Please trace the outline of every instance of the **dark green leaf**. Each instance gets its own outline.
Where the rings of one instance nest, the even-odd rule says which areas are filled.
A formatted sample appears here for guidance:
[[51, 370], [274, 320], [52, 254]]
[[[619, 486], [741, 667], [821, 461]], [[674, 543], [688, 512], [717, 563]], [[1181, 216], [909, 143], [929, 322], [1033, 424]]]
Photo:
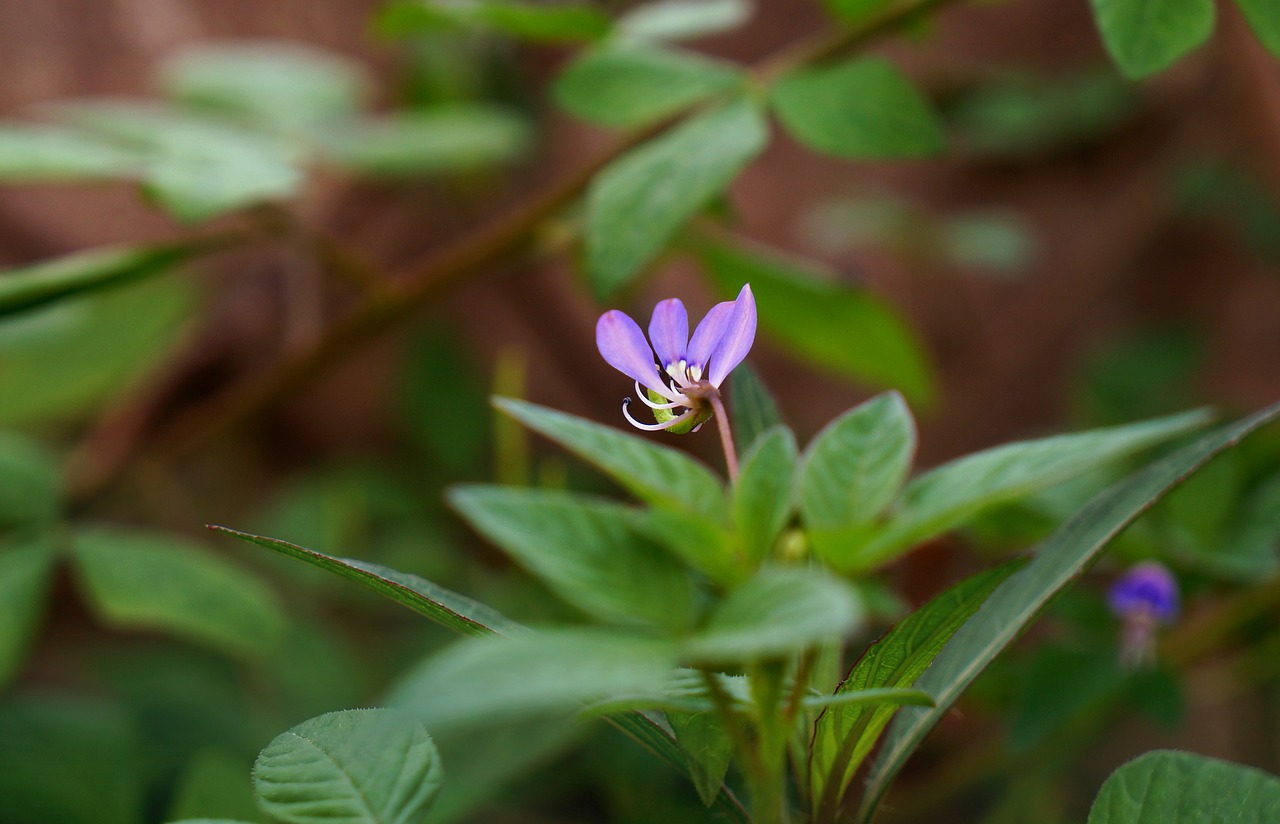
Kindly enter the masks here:
[[1147, 753], [1119, 767], [1104, 783], [1090, 811], [1087, 824], [1262, 824], [1280, 817], [1280, 779], [1260, 770], [1187, 752], [1163, 750]]
[[97, 529], [78, 532], [71, 543], [75, 571], [90, 604], [105, 622], [122, 628], [158, 630], [199, 641], [237, 655], [260, 655], [268, 652], [283, 638], [287, 618], [275, 594], [257, 577], [218, 556], [171, 537]]
[[932, 692], [938, 705], [932, 710], [904, 709], [892, 725], [871, 772], [858, 818], [865, 823], [912, 751], [973, 680], [1032, 621], [1052, 596], [1065, 587], [1113, 538], [1177, 484], [1215, 456], [1236, 445], [1244, 436], [1280, 418], [1279, 404], [1200, 438], [1190, 445], [1154, 463], [1093, 499], [1036, 551], [1032, 561], [1000, 585], [974, 616], [960, 629], [914, 686]]
[[765, 431], [783, 423], [776, 401], [758, 375], [746, 362], [734, 369], [729, 378], [729, 410], [736, 447], [740, 453], [745, 453]]
[[610, 27], [609, 17], [592, 5], [561, 2], [518, 2], [514, 0], [464, 0], [449, 2], [434, 0], [401, 0], [390, 5], [381, 12], [377, 21], [377, 29], [385, 35], [398, 37], [437, 31], [477, 29], [491, 30], [517, 38], [536, 42], [569, 43], [595, 40], [605, 35]]
[[1270, 0], [1236, 0], [1237, 5], [1244, 15], [1258, 40], [1276, 57], [1280, 57], [1280, 6]]
[[801, 143], [814, 150], [839, 157], [861, 159], [885, 159], [915, 157], [936, 154], [944, 149], [945, 141], [939, 122], [928, 102], [893, 64], [881, 59], [862, 59], [831, 68], [805, 68], [788, 73], [777, 81], [772, 91], [772, 103], [784, 126]]
[[674, 712], [666, 714], [680, 748], [686, 756], [694, 785], [704, 805], [711, 806], [720, 792], [732, 758], [732, 742], [719, 716], [713, 712]]
[[56, 518], [61, 507], [61, 472], [55, 461], [33, 442], [15, 433], [0, 431], [0, 533], [7, 528], [47, 524]]
[[587, 195], [586, 260], [588, 275], [596, 294], [605, 297], [631, 281], [644, 266], [660, 254], [683, 225], [729, 186], [743, 168], [766, 147], [769, 129], [755, 103], [741, 98], [710, 111], [695, 115], [675, 128], [625, 154], [596, 176]]
[[553, 91], [557, 103], [572, 114], [590, 122], [621, 128], [637, 127], [668, 117], [706, 98], [742, 85], [746, 81], [742, 70], [728, 63], [718, 62], [689, 53], [650, 46], [616, 45], [587, 52], [572, 63], [556, 82]]
[[1123, 73], [1131, 79], [1141, 78], [1159, 71], [1207, 40], [1214, 27], [1214, 6], [1212, 0], [1092, 0], [1095, 19], [1107, 49]]
[[405, 113], [350, 121], [327, 128], [318, 138], [321, 145], [337, 164], [361, 174], [391, 177], [471, 171], [512, 160], [528, 148], [531, 137], [529, 125], [524, 119], [505, 109], [468, 105]]
[[398, 572], [376, 564], [330, 556], [276, 539], [245, 533], [212, 524], [209, 529], [267, 548], [334, 573], [382, 595], [420, 614], [441, 625], [466, 635], [486, 635], [496, 632], [512, 632], [518, 629], [515, 624], [488, 607], [416, 576]]
[[767, 558], [779, 535], [790, 519], [794, 508], [793, 491], [798, 453], [794, 435], [788, 428], [777, 426], [766, 432], [744, 456], [739, 476], [732, 489], [732, 512], [746, 558], [753, 567]]
[[893, 0], [826, 0], [825, 4], [832, 14], [844, 24], [855, 24], [860, 23], [881, 12], [893, 4]]
[[723, 294], [735, 294], [743, 283], [750, 283], [757, 299], [760, 326], [769, 336], [795, 354], [839, 376], [899, 389], [914, 403], [928, 403], [933, 394], [933, 371], [923, 347], [892, 304], [862, 289], [839, 284], [831, 273], [816, 272], [813, 265], [754, 248], [736, 247], [721, 242], [699, 239], [695, 248], [705, 270]]
[[[867, 649], [835, 691], [835, 696], [911, 686], [962, 624], [977, 610], [994, 589], [1019, 567], [1014, 563], [979, 573], [956, 584], [899, 622], [886, 634]], [[816, 721], [811, 745], [809, 770], [813, 816], [815, 821], [831, 820], [856, 772], [896, 710], [893, 706], [845, 706], [828, 708]]]
[[0, 688], [7, 684], [18, 672], [37, 630], [40, 617], [48, 598], [52, 569], [52, 555], [43, 543], [34, 543], [0, 550], [0, 616]]
[[274, 739], [260, 754], [253, 769], [254, 786], [263, 810], [276, 819], [291, 824], [332, 824], [335, 820], [352, 824], [416, 824], [421, 821], [442, 784], [442, 768], [434, 743], [420, 722], [402, 712], [386, 709], [337, 711], [305, 721]]
[[142, 159], [138, 154], [109, 141], [66, 128], [26, 124], [0, 123], [0, 181], [7, 183], [37, 183], [67, 181], [115, 179], [134, 179], [141, 173]]
[[191, 758], [177, 784], [174, 799], [165, 821], [173, 820], [176, 824], [196, 824], [200, 822], [262, 822], [263, 818], [257, 807], [252, 790], [251, 775], [252, 759], [239, 757], [221, 749], [202, 749]]
[[746, 0], [656, 0], [634, 7], [617, 19], [616, 30], [621, 37], [636, 40], [675, 40], [692, 39], [736, 28], [746, 22], [752, 13], [751, 4]]

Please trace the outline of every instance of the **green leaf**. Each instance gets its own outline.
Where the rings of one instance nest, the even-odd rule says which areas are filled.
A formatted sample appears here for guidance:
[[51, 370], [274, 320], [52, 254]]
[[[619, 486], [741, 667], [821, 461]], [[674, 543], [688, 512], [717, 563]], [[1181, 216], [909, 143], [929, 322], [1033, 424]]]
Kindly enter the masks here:
[[460, 105], [408, 113], [400, 113], [349, 121], [328, 127], [316, 139], [335, 163], [360, 174], [391, 177], [466, 172], [510, 161], [526, 151], [531, 141], [531, 130], [525, 119], [505, 109], [475, 105]]
[[734, 369], [729, 378], [729, 412], [733, 427], [735, 443], [740, 453], [746, 453], [761, 435], [772, 427], [783, 424], [775, 399], [756, 372], [746, 362]]
[[174, 791], [174, 799], [169, 809], [166, 820], [176, 820], [174, 824], [193, 824], [200, 821], [261, 822], [263, 818], [259, 812], [252, 792], [251, 773], [252, 761], [219, 748], [204, 748], [195, 753], [185, 767]]
[[177, 101], [217, 113], [244, 115], [270, 125], [293, 128], [351, 115], [357, 111], [370, 80], [360, 64], [323, 50], [296, 42], [263, 40], [207, 43], [181, 51], [160, 68], [160, 82], [166, 94]]
[[455, 487], [448, 494], [449, 502], [485, 537], [497, 544], [565, 600], [591, 614], [608, 620], [646, 623], [676, 629], [689, 626], [693, 615], [693, 591], [691, 579], [681, 566], [638, 529], [636, 510], [617, 503], [561, 491], [488, 486]]
[[78, 295], [163, 273], [200, 251], [196, 245], [174, 244], [170, 245], [107, 248], [78, 253], [0, 272], [0, 318]]
[[154, 535], [99, 529], [79, 531], [72, 539], [72, 555], [76, 575], [90, 604], [105, 622], [120, 628], [160, 630], [191, 639], [237, 655], [261, 655], [271, 651], [284, 635], [288, 620], [275, 594], [257, 577], [218, 556], [169, 536]]
[[1244, 582], [1252, 582], [1269, 577], [1280, 564], [1280, 472], [1271, 475], [1246, 495], [1213, 559], [1215, 572], [1227, 573]]
[[680, 748], [686, 756], [694, 785], [702, 802], [709, 807], [714, 803], [724, 782], [733, 754], [732, 742], [726, 731], [718, 714], [713, 712], [698, 712], [694, 713], [670, 712], [667, 717]]
[[392, 3], [380, 13], [376, 25], [379, 31], [386, 36], [400, 37], [436, 31], [463, 30], [490, 30], [524, 40], [551, 43], [572, 43], [596, 40], [608, 33], [610, 26], [609, 18], [600, 10], [590, 5], [560, 2], [516, 2], [512, 0], [410, 0]]
[[908, 484], [886, 529], [860, 548], [850, 560], [850, 568], [864, 569], [880, 565], [906, 550], [961, 523], [987, 508], [1014, 500], [1202, 427], [1211, 418], [1206, 411], [1194, 411], [1149, 421], [1030, 441], [1010, 443], [952, 461], [921, 475]]
[[1138, 472], [1094, 498], [1037, 550], [1031, 562], [1000, 585], [974, 616], [965, 623], [914, 686], [932, 692], [938, 705], [932, 710], [904, 709], [894, 722], [872, 768], [858, 817], [867, 823], [876, 805], [915, 747], [987, 665], [1032, 622], [1052, 596], [1065, 587], [1120, 532], [1187, 476], [1191, 475], [1213, 457], [1235, 446], [1246, 435], [1280, 418], [1279, 404], [1211, 433]]
[[750, 282], [757, 301], [760, 327], [784, 348], [835, 375], [902, 391], [912, 403], [927, 404], [935, 393], [932, 367], [920, 341], [892, 304], [864, 290], [839, 283], [833, 273], [815, 271], [814, 265], [753, 247], [740, 246], [700, 237], [694, 247], [705, 271], [723, 294], [735, 294], [742, 284]]
[[87, 181], [135, 178], [141, 172], [142, 161], [138, 154], [88, 134], [60, 127], [3, 122], [0, 126], [0, 181], [7, 183], [40, 183], [70, 181]]
[[742, 86], [746, 79], [741, 69], [728, 63], [712, 60], [690, 53], [650, 46], [615, 45], [587, 52], [572, 63], [558, 78], [552, 89], [556, 102], [567, 111], [587, 121], [617, 128], [632, 128], [661, 120], [713, 95]]
[[634, 40], [677, 40], [692, 39], [737, 28], [751, 18], [752, 6], [747, 0], [657, 0], [634, 7], [619, 17], [616, 23], [617, 34], [622, 38]]
[[898, 494], [910, 471], [916, 447], [915, 422], [902, 397], [896, 393], [886, 393], [863, 403], [828, 424], [814, 439], [806, 450], [799, 485], [801, 511], [807, 533], [820, 556], [833, 560], [843, 546], [869, 534], [875, 522]]
[[1161, 71], [1179, 58], [1207, 40], [1214, 27], [1214, 5], [1212, 0], [1092, 0], [1095, 19], [1108, 52], [1125, 75], [1133, 80]]
[[15, 433], [0, 431], [0, 533], [8, 528], [47, 524], [57, 518], [61, 505], [61, 472], [57, 464], [35, 443]]
[[347, 579], [388, 598], [443, 626], [466, 635], [485, 635], [518, 631], [517, 625], [486, 606], [416, 576], [396, 571], [377, 564], [331, 556], [275, 539], [241, 532], [221, 526], [209, 525], [210, 530], [246, 541], [308, 563]]
[[719, 520], [723, 514], [724, 494], [721, 480], [706, 467], [680, 451], [651, 443], [641, 438], [564, 413], [511, 398], [497, 398], [494, 402], [499, 409], [535, 431], [549, 438], [601, 470], [638, 497], [651, 504]]
[[695, 115], [670, 131], [628, 152], [597, 175], [588, 190], [585, 246], [587, 273], [597, 295], [605, 297], [631, 281], [643, 267], [659, 255], [684, 224], [730, 185], [742, 169], [765, 148], [769, 129], [756, 105], [747, 99], [739, 99], [715, 109]]
[[[976, 574], [954, 585], [900, 621], [886, 634], [867, 649], [835, 691], [835, 696], [910, 687], [959, 628], [980, 606], [996, 587], [1019, 567], [1017, 562]], [[832, 820], [857, 770], [896, 711], [894, 706], [855, 706], [829, 707], [816, 721], [810, 751], [810, 795], [814, 821]]]
[[435, 733], [442, 736], [482, 725], [546, 715], [570, 714], [587, 704], [615, 694], [646, 693], [660, 689], [676, 662], [675, 646], [659, 640], [633, 637], [599, 630], [567, 629], [509, 637], [474, 638], [459, 642], [425, 661], [396, 684], [385, 703], [413, 711]]
[[813, 645], [837, 640], [852, 630], [861, 619], [861, 608], [854, 595], [843, 583], [816, 570], [782, 567], [765, 567], [753, 578], [731, 593], [713, 609], [704, 627], [686, 643], [685, 651], [688, 658], [698, 662], [732, 663], [786, 656]]
[[802, 68], [784, 75], [774, 85], [771, 97], [774, 108], [786, 129], [801, 143], [813, 150], [839, 157], [859, 159], [888, 159], [926, 156], [941, 152], [946, 146], [941, 126], [928, 102], [892, 63], [881, 59], [861, 59], [830, 68]]
[[332, 824], [335, 820], [355, 824], [416, 824], [422, 820], [442, 783], [442, 767], [433, 741], [421, 724], [405, 713], [386, 709], [337, 711], [305, 721], [274, 739], [260, 754], [253, 769], [254, 786], [263, 810], [274, 818], [290, 824]]
[[1159, 750], [1147, 753], [1119, 767], [1104, 783], [1090, 811], [1087, 824], [1243, 824], [1272, 821], [1280, 814], [1280, 779], [1257, 769], [1187, 752]]
[[739, 476], [732, 489], [731, 503], [734, 520], [746, 557], [753, 567], [767, 558], [779, 535], [787, 524], [794, 509], [793, 491], [798, 455], [794, 434], [784, 426], [777, 426], [767, 431], [744, 456]]
[[808, 695], [802, 699], [801, 705], [805, 710], [841, 709], [855, 707], [883, 705], [902, 706], [933, 706], [933, 697], [928, 693], [920, 690], [903, 688], [881, 688], [837, 693], [833, 695]]
[[53, 566], [51, 553], [43, 543], [34, 543], [0, 550], [0, 603], [5, 607], [0, 612], [0, 687], [4, 686], [18, 673], [38, 627], [38, 623], [48, 598]]
[[825, 0], [825, 4], [832, 15], [845, 24], [855, 24], [860, 23], [881, 12], [893, 4], [893, 0]]
[[1269, 0], [1236, 0], [1236, 4], [1244, 15], [1256, 37], [1274, 56], [1280, 57], [1280, 6]]

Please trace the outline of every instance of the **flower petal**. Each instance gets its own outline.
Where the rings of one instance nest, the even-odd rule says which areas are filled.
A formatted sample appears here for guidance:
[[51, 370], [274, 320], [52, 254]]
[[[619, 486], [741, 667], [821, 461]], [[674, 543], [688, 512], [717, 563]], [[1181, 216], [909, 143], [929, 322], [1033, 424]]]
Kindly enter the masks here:
[[660, 365], [665, 369], [669, 365], [675, 364], [685, 357], [685, 351], [688, 344], [688, 322], [687, 313], [681, 301], [673, 298], [661, 301], [655, 307], [649, 328], [649, 338], [658, 356]]
[[686, 359], [691, 367], [695, 366], [704, 370], [711, 355], [714, 351], [729, 325], [733, 314], [734, 302], [724, 302], [715, 305], [698, 324], [689, 343], [686, 353]]
[[629, 377], [665, 396], [669, 396], [670, 392], [659, 376], [652, 351], [640, 328], [632, 318], [618, 310], [610, 310], [602, 315], [597, 322], [596, 336], [598, 350], [607, 363]]
[[710, 368], [708, 377], [713, 386], [718, 387], [727, 376], [745, 357], [753, 345], [757, 322], [757, 315], [754, 297], [749, 284], [743, 287], [733, 304], [733, 310], [724, 333], [717, 343], [710, 357]]

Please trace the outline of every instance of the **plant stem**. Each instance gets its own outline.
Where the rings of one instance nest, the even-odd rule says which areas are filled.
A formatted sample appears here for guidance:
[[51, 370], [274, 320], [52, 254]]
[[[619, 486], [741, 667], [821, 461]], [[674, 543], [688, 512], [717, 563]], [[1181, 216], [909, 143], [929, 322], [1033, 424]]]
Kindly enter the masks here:
[[717, 424], [725, 454], [726, 466], [730, 481], [736, 483], [739, 472], [739, 464], [735, 445], [732, 437], [731, 426], [723, 402], [718, 393], [711, 396], [710, 401]]

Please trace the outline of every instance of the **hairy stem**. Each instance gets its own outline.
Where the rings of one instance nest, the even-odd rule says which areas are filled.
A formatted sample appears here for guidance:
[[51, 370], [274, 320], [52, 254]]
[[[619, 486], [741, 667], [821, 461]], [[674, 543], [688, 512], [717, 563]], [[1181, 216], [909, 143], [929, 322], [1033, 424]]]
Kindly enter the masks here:
[[717, 424], [725, 454], [727, 471], [731, 482], [736, 482], [739, 474], [739, 464], [735, 445], [732, 437], [731, 426], [723, 402], [718, 393], [711, 396], [710, 401]]

